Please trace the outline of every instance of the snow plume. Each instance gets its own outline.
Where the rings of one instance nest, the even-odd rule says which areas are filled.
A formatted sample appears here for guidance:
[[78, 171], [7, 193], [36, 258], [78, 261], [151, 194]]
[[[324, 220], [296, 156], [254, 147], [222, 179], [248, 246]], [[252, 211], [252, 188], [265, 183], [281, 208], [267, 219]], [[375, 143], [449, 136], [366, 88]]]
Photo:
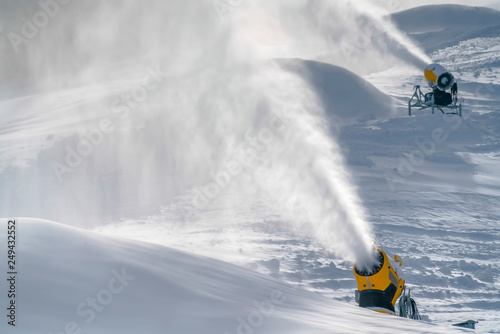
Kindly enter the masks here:
[[[298, 227], [303, 228], [338, 255], [362, 263], [370, 260], [372, 231], [346, 169], [341, 151], [332, 135], [314, 91], [302, 78], [286, 69], [275, 58], [301, 58], [327, 61], [363, 73], [392, 66], [395, 59], [414, 64], [427, 60], [387, 23], [366, 9], [361, 1], [317, 1], [293, 0], [280, 2], [239, 0], [136, 1], [104, 2], [46, 0], [32, 12], [50, 11], [50, 15], [32, 16], [37, 20], [21, 19], [5, 30], [17, 34], [6, 58], [14, 68], [23, 68], [24, 86], [44, 92], [32, 104], [39, 123], [26, 130], [56, 139], [38, 155], [36, 164], [5, 169], [2, 178], [16, 191], [2, 191], [5, 215], [39, 216], [64, 222], [77, 221], [82, 225], [146, 213], [193, 189], [199, 195], [194, 205], [204, 206], [209, 199], [221, 193], [229, 183], [237, 189], [250, 174], [257, 194], [267, 199], [272, 207]], [[35, 30], [25, 29], [27, 24], [38, 26]], [[39, 23], [46, 16], [47, 23]]]
[[430, 58], [426, 55], [416, 46], [389, 21], [388, 16], [390, 11], [397, 9], [398, 1], [389, 1], [386, 8], [377, 6], [369, 1], [363, 1], [339, 0], [335, 1], [311, 0], [307, 3], [307, 8], [300, 17], [293, 14], [293, 9], [283, 20], [288, 30], [294, 31], [294, 40], [291, 46], [291, 50], [306, 57], [345, 67], [359, 75], [390, 68], [396, 63], [403, 63], [423, 69], [430, 62]]
[[264, 124], [256, 131], [260, 146], [254, 148], [258, 152], [258, 159], [246, 161], [248, 170], [252, 173], [258, 192], [266, 198], [268, 203], [288, 221], [292, 222], [295, 228], [310, 234], [327, 248], [340, 256], [360, 264], [369, 263], [372, 250], [372, 231], [355, 190], [351, 184], [349, 173], [346, 171], [341, 149], [329, 134], [329, 126], [324, 120], [324, 112], [315, 95], [306, 82], [292, 73], [285, 72], [278, 66], [266, 69], [259, 83], [266, 95], [265, 104], [261, 111], [265, 119], [269, 119], [269, 125]]

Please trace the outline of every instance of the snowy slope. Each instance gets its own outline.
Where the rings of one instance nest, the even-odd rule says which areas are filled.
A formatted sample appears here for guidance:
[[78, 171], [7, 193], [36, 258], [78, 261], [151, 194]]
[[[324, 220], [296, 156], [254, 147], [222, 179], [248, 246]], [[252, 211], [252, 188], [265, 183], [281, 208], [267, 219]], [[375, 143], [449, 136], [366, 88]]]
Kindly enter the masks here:
[[[357, 12], [358, 3], [303, 1], [307, 7], [283, 7], [289, 15], [280, 15], [280, 4], [267, 16], [248, 1], [234, 9], [234, 18], [210, 16], [212, 0], [186, 8], [173, 1], [158, 1], [146, 9], [136, 2], [118, 9], [110, 2], [101, 13], [89, 5], [82, 16], [78, 5], [56, 18], [31, 43], [31, 63], [21, 54], [8, 72], [0, 103], [0, 209], [3, 216], [33, 216], [54, 219], [68, 225], [92, 228], [100, 234], [39, 220], [19, 219], [19, 333], [60, 333], [71, 320], [90, 333], [247, 333], [454, 332], [450, 324], [469, 319], [479, 320], [476, 333], [500, 333], [500, 210], [500, 157], [499, 15], [494, 10], [463, 6], [428, 6], [394, 14], [393, 20], [437, 60], [455, 73], [465, 108], [463, 120], [423, 111], [407, 118], [406, 105], [414, 84], [426, 85], [420, 69], [393, 66], [382, 54], [398, 55], [400, 44], [370, 44], [370, 30], [382, 31], [379, 38], [391, 33]], [[261, 131], [267, 105], [275, 99], [303, 109], [322, 103], [325, 119], [316, 116], [319, 126], [336, 130], [330, 133], [341, 151], [372, 226], [376, 244], [402, 257], [408, 284], [423, 316], [434, 325], [385, 316], [355, 307], [352, 263], [333, 254], [313, 237], [292, 226], [291, 219], [278, 214], [275, 207], [258, 196], [255, 175], [240, 175], [205, 208], [193, 207], [192, 187], [202, 187], [213, 181], [208, 174], [220, 167], [215, 162], [249, 133]], [[124, 101], [156, 64], [175, 67], [196, 64], [191, 74], [170, 77], [122, 120], [111, 106], [118, 100]], [[108, 117], [117, 127], [59, 182], [52, 163], [67, 159], [67, 149], [82, 145], [86, 133]], [[350, 70], [373, 68], [371, 61], [388, 70], [361, 77], [340, 67], [298, 58], [342, 60], [321, 55], [343, 41], [352, 42], [362, 57], [348, 59]], [[75, 309], [88, 298], [109, 296], [110, 282], [123, 269], [135, 278], [89, 323]], [[288, 150], [298, 152], [277, 171], [298, 171], [295, 182], [307, 180], [322, 182], [323, 178], [306, 178], [313, 145], [307, 151], [284, 140]], [[68, 87], [34, 95], [9, 81], [57, 84], [52, 72], [70, 78]], [[285, 303], [276, 303], [272, 316], [260, 316], [258, 303], [269, 301], [273, 290], [284, 292]], [[275, 49], [286, 74], [251, 58], [253, 52], [271, 55]], [[64, 58], [76, 62], [68, 66], [58, 58], [60, 40], [73, 40], [77, 46]], [[322, 197], [322, 187], [300, 209], [318, 208], [315, 204], [335, 198]], [[284, 152], [277, 150], [258, 156], [268, 164]], [[344, 176], [341, 162], [326, 173]], [[121, 71], [113, 75], [102, 69], [116, 66]], [[327, 233], [346, 234], [341, 225]], [[447, 134], [443, 141], [435, 141], [435, 132]], [[23, 74], [42, 74], [38, 82]], [[290, 105], [277, 103], [275, 109], [284, 110]], [[117, 36], [131, 36], [116, 45]], [[257, 113], [246, 113], [255, 102]], [[309, 99], [308, 88], [319, 98]], [[0, 229], [0, 240], [5, 240], [5, 229]], [[164, 31], [158, 22], [171, 24]], [[315, 141], [318, 147], [331, 138]], [[235, 45], [218, 42], [235, 39]], [[282, 60], [283, 55], [291, 55], [292, 60]]]
[[[375, 325], [378, 331], [434, 333], [447, 333], [449, 329], [383, 315], [335, 301], [302, 289], [296, 289], [282, 282], [230, 264], [201, 256], [196, 256], [157, 245], [107, 237], [47, 221], [19, 218], [17, 222], [18, 289], [22, 289], [18, 296], [16, 333], [58, 333], [68, 331], [87, 333], [176, 333], [349, 333], [372, 332]], [[2, 320], [1, 331], [10, 333], [12, 329]], [[0, 234], [1, 240], [6, 240], [6, 228], [2, 228]], [[6, 282], [2, 279], [1, 289], [5, 292]], [[3, 227], [7, 220], [2, 219]]]
[[489, 8], [457, 5], [431, 5], [427, 6], [418, 7], [392, 14], [391, 18], [400, 30], [405, 32], [419, 43], [421, 47], [427, 51], [432, 51], [457, 44], [457, 43], [471, 38], [484, 37], [497, 37], [500, 32], [500, 11]]
[[[481, 37], [473, 38], [460, 42], [455, 45], [432, 52], [432, 58], [441, 63], [446, 63], [449, 69], [459, 74], [461, 79], [464, 80], [462, 87], [466, 89], [475, 88], [477, 92], [470, 92], [479, 95], [483, 95], [487, 99], [495, 98], [498, 94], [498, 78], [500, 75], [500, 36], [488, 38]], [[485, 85], [478, 85], [480, 83]]]
[[[333, 127], [337, 127], [353, 123], [365, 122], [369, 120], [382, 119], [390, 117], [394, 112], [393, 100], [364, 79], [352, 72], [344, 68], [319, 62], [298, 60], [281, 61], [288, 70], [298, 73], [312, 84], [316, 93], [320, 96], [327, 114], [326, 116]], [[369, 104], [365, 103], [370, 100]]]
[[[384, 108], [391, 99], [354, 74], [327, 64], [305, 62], [306, 78], [317, 76], [326, 87], [344, 84], [354, 89], [348, 93], [370, 99], [340, 99], [341, 94], [330, 100], [328, 112], [334, 115], [361, 104], [373, 106], [375, 117], [367, 117], [358, 123], [364, 112], [339, 114], [346, 118], [340, 138], [364, 200], [376, 225], [379, 244], [403, 256], [409, 284], [422, 312], [432, 320], [447, 324], [471, 318], [481, 321], [479, 327], [494, 329], [495, 309], [498, 301], [495, 297], [499, 267], [493, 263], [498, 257], [498, 233], [495, 222], [495, 188], [490, 185], [486, 193], [461, 194], [478, 186], [473, 176], [477, 167], [471, 166], [470, 143], [483, 143], [477, 149], [479, 153], [485, 150], [482, 138], [488, 138], [493, 148], [497, 139], [491, 135], [498, 133], [494, 116], [479, 116], [498, 108], [496, 89], [487, 96], [473, 98], [478, 86], [473, 83], [462, 85], [469, 105], [477, 103], [477, 116], [458, 130], [459, 138], [445, 142], [411, 177], [395, 184], [397, 192], [393, 193], [388, 186], [386, 173], [399, 165], [399, 155], [411, 153], [416, 148], [415, 138], [428, 136], [429, 131], [440, 126], [447, 128], [454, 124], [430, 115], [412, 118], [400, 117], [387, 119]], [[191, 210], [189, 200], [178, 207], [172, 205], [160, 217], [138, 218], [99, 229], [106, 233], [151, 241], [237, 263], [284, 280], [301, 284], [337, 300], [323, 300], [321, 308], [335, 304], [341, 310], [346, 304], [354, 305], [352, 294], [355, 287], [350, 264], [339, 260], [302, 236], [289, 233], [284, 222], [265, 209], [261, 215], [258, 208], [227, 210], [227, 203], [216, 203], [205, 211]], [[366, 78], [382, 90], [393, 93], [403, 91], [403, 97], [395, 95], [394, 100], [403, 99], [411, 90], [411, 83], [422, 80], [419, 73], [405, 81], [401, 89], [392, 72]], [[102, 287], [102, 283], [95, 283], [82, 293], [63, 301], [65, 310], [73, 310], [87, 296], [94, 296]], [[133, 264], [112, 253], [106, 255], [109, 251], [108, 241], [102, 241], [102, 248], [95, 253], [108, 264], [117, 259], [135, 268]], [[482, 160], [481, 166], [494, 166], [484, 171], [482, 184], [488, 185], [488, 180], [495, 179], [494, 161], [484, 156], [476, 156]], [[98, 273], [86, 273], [86, 280], [107, 282], [111, 269], [100, 265]], [[37, 129], [43, 138], [53, 132], [55, 123], [38, 122], [28, 129]], [[59, 249], [50, 254], [66, 254], [71, 258], [89, 254], [84, 247], [71, 250], [68, 244], [64, 250]], [[493, 203], [484, 207], [487, 220], [476, 221], [473, 217], [477, 203]], [[236, 328], [238, 315], [231, 313], [227, 317], [222, 314], [222, 323], [228, 323], [228, 330]], [[30, 159], [37, 159], [40, 146], [27, 146]], [[36, 144], [35, 132], [28, 130], [22, 140]], [[65, 95], [65, 105], [79, 100], [80, 93]], [[445, 207], [456, 218], [443, 221], [440, 214]], [[68, 124], [78, 124], [77, 114], [66, 113]], [[455, 250], [462, 247], [462, 242], [467, 243], [467, 250], [457, 259]], [[337, 90], [331, 89], [318, 92], [326, 100]], [[465, 161], [455, 155], [456, 151], [469, 151]], [[67, 319], [83, 320], [73, 311], [67, 312]], [[34, 236], [30, 243], [42, 250], [41, 241]], [[98, 100], [100, 95], [90, 91], [87, 101]], [[47, 104], [59, 105], [58, 99], [46, 96]], [[72, 126], [60, 126], [61, 133], [72, 132]], [[106, 316], [107, 326], [114, 326], [114, 316]], [[23, 115], [11, 114], [13, 125]], [[437, 239], [444, 244], [443, 248], [432, 246]], [[120, 306], [116, 317], [126, 311], [126, 306]], [[250, 314], [252, 309], [244, 308], [238, 314]], [[457, 221], [467, 227], [457, 232]], [[69, 276], [81, 276], [78, 267]], [[153, 295], [151, 291], [139, 290], [138, 294]], [[159, 295], [158, 305], [164, 307], [163, 296]], [[56, 330], [62, 325], [54, 320], [55, 326], [48, 329]], [[474, 254], [485, 252], [484, 258], [477, 259]], [[154, 267], [154, 261], [167, 261], [154, 258], [147, 267]], [[163, 313], [157, 313], [152, 319], [163, 319]], [[397, 111], [403, 116], [405, 112], [403, 104]], [[15, 145], [5, 152], [18, 152]], [[33, 293], [51, 278], [32, 289]], [[451, 192], [443, 200], [443, 191]], [[238, 305], [231, 305], [228, 309], [238, 309]], [[33, 275], [41, 269], [33, 267]], [[334, 320], [339, 316], [323, 316]], [[182, 319], [182, 315], [175, 313], [175, 318]], [[178, 300], [190, 299], [183, 295]], [[22, 270], [29, 272], [31, 265]], [[475, 232], [468, 230], [473, 225]], [[39, 300], [49, 297], [42, 295]], [[51, 318], [49, 313], [42, 316]]]
[[448, 29], [454, 29], [457, 33], [467, 29], [476, 28], [482, 28], [499, 25], [500, 16], [500, 12], [491, 8], [456, 5], [443, 5], [437, 4], [435, 5], [423, 6], [410, 9], [392, 14], [393, 19], [400, 29], [409, 33], [422, 33], [442, 31]]
[[[467, 41], [446, 41], [450, 46], [444, 50], [432, 43], [428, 46], [437, 50], [431, 57], [453, 71], [459, 81], [460, 94], [465, 106], [463, 120], [423, 111], [411, 118], [407, 117], [407, 101], [415, 84], [426, 85], [421, 71], [407, 68], [394, 68], [364, 77], [367, 81], [397, 101], [397, 117], [389, 118], [365, 119], [360, 124], [351, 118], [341, 130], [340, 141], [364, 202], [376, 227], [377, 243], [403, 256], [408, 283], [423, 315], [438, 323], [447, 324], [469, 319], [479, 320], [476, 333], [498, 333], [500, 326], [499, 300], [500, 254], [500, 239], [498, 202], [500, 198], [498, 166], [500, 122], [500, 87], [498, 83], [498, 38], [474, 38]], [[162, 215], [126, 221], [98, 229], [109, 234], [119, 233], [130, 238], [141, 238], [242, 264], [259, 271], [304, 286], [336, 299], [353, 304], [354, 281], [350, 264], [335, 258], [311, 240], [289, 232], [286, 223], [259, 203], [238, 208], [236, 216], [227, 211], [224, 199], [203, 211], [191, 208], [181, 199], [164, 208]], [[326, 78], [322, 84], [351, 82], [345, 71], [327, 65], [305, 62], [308, 70], [320, 69], [311, 76], [324, 79], [323, 72], [330, 73], [336, 78]], [[379, 106], [377, 96], [353, 84], [358, 96], [371, 98], [356, 100], [368, 108]], [[352, 99], [341, 99], [339, 93], [326, 112], [336, 115], [335, 105], [346, 104], [343, 116], [347, 117], [355, 104]], [[445, 141], [432, 145], [434, 131], [446, 133]], [[336, 91], [323, 90], [320, 84], [319, 95], [325, 98]], [[424, 161], [417, 160], [421, 153]], [[332, 128], [339, 124], [333, 121]]]

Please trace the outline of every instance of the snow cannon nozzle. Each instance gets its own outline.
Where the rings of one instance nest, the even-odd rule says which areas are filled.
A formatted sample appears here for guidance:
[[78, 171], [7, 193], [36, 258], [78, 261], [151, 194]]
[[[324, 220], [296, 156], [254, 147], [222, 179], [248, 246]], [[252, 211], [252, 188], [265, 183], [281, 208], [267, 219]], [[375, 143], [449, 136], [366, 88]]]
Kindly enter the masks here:
[[375, 260], [373, 264], [367, 265], [354, 264], [353, 269], [358, 289], [356, 292], [356, 300], [361, 307], [370, 308], [380, 312], [395, 314], [395, 305], [405, 286], [405, 282], [402, 276], [402, 273], [399, 268], [402, 262], [401, 258], [398, 256], [394, 258], [390, 257], [381, 249], [377, 247], [375, 251]]
[[371, 253], [368, 258], [364, 259], [364, 261], [357, 261], [354, 265], [354, 270], [364, 276], [368, 275], [372, 275], [379, 271], [380, 269], [381, 261], [383, 262], [383, 259], [381, 260], [381, 254], [377, 247], [376, 246]]

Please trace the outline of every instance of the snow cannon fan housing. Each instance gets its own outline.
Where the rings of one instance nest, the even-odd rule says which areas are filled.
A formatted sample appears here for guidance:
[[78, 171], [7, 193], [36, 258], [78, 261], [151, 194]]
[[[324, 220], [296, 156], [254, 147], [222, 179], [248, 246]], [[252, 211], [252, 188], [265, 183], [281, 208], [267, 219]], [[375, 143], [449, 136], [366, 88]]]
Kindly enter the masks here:
[[428, 83], [431, 88], [436, 88], [442, 91], [445, 91], [451, 88], [455, 82], [454, 76], [449, 72], [442, 66], [434, 63], [429, 65], [425, 68], [424, 73], [426, 79]]
[[386, 313], [395, 314], [395, 305], [405, 286], [405, 282], [399, 269], [401, 262], [399, 257], [395, 255], [395, 261], [389, 258], [385, 252], [377, 248], [376, 251], [376, 262], [370, 269], [358, 269], [355, 263], [353, 269], [358, 289], [356, 292], [356, 301], [360, 307], [369, 308], [379, 312]]

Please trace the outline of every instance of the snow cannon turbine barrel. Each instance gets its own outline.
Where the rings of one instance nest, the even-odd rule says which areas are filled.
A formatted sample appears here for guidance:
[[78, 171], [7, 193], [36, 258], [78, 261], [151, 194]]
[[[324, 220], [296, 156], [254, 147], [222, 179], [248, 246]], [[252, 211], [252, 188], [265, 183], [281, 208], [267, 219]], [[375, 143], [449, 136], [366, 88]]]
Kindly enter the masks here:
[[449, 72], [442, 66], [434, 63], [427, 66], [424, 71], [424, 75], [428, 83], [431, 88], [437, 88], [440, 90], [445, 91], [451, 88], [455, 81], [453, 75]]
[[358, 268], [355, 263], [353, 269], [358, 289], [356, 292], [356, 301], [360, 307], [368, 308], [383, 313], [395, 314], [395, 304], [404, 289], [405, 283], [401, 269], [402, 262], [400, 257], [396, 255], [392, 260], [384, 251], [377, 247], [376, 252], [376, 263], [370, 268]]

